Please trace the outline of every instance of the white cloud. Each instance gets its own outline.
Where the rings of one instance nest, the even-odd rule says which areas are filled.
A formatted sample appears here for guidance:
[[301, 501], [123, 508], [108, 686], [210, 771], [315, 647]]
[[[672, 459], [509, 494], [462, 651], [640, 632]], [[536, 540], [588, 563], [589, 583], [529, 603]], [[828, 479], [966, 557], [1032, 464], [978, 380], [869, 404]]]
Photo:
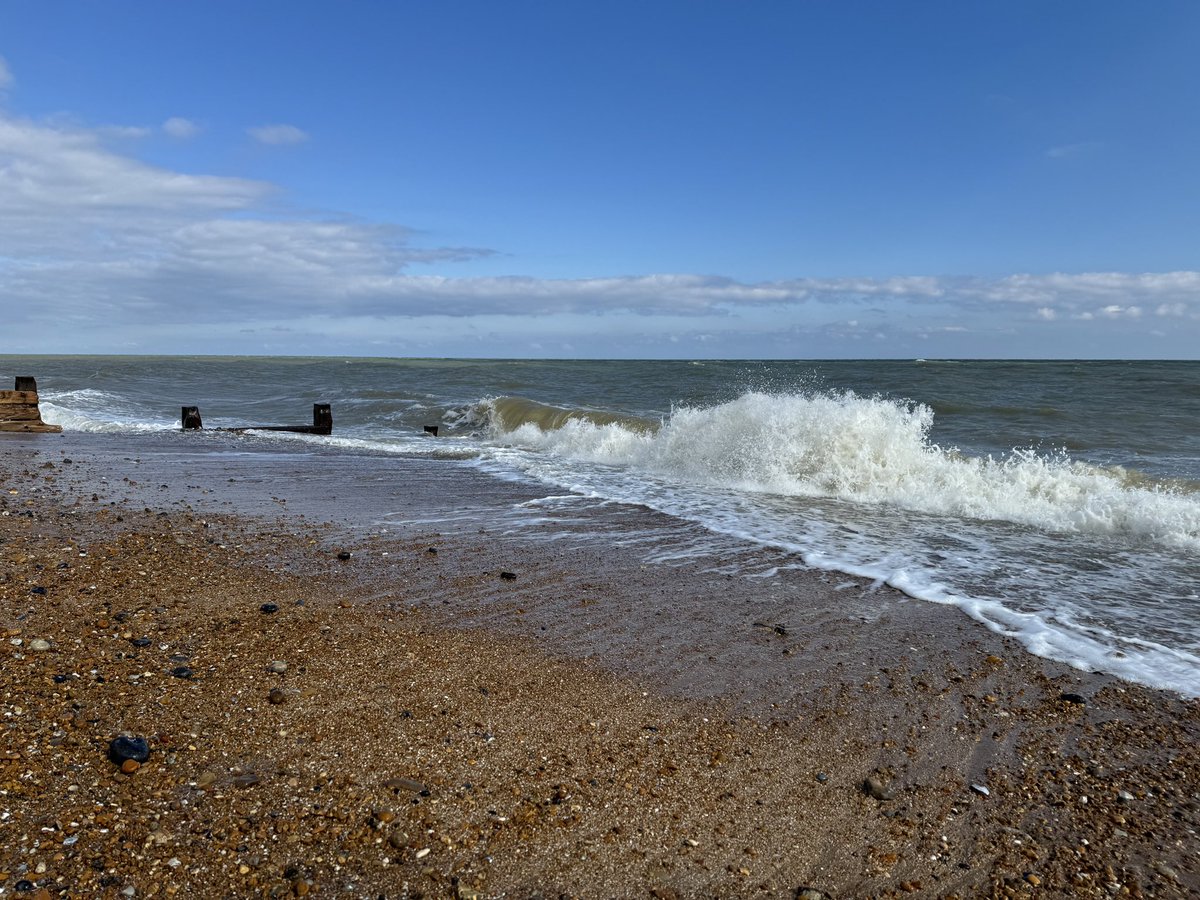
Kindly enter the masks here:
[[0, 91], [5, 90], [13, 86], [15, 80], [7, 63], [4, 57], [0, 56]]
[[162, 128], [165, 133], [170, 136], [177, 139], [188, 139], [198, 134], [201, 129], [197, 124], [186, 118], [180, 117], [171, 117], [163, 122]]
[[152, 129], [142, 126], [107, 125], [96, 129], [97, 134], [106, 138], [135, 140], [144, 138], [152, 133]]
[[1107, 318], [1138, 318], [1141, 314], [1141, 308], [1137, 306], [1130, 306], [1124, 307], [1118, 304], [1110, 304], [1099, 310], [1099, 314]]
[[169, 227], [209, 216], [247, 210], [274, 194], [273, 185], [244, 179], [185, 174], [154, 167], [108, 148], [102, 139], [112, 134], [106, 129], [87, 129], [65, 124], [47, 125], [0, 115], [0, 255], [15, 261], [35, 259], [40, 267], [60, 260], [119, 259], [150, 250]]
[[1053, 159], [1066, 159], [1096, 152], [1103, 147], [1103, 143], [1096, 141], [1088, 141], [1050, 147], [1046, 152], [1046, 156]]
[[303, 143], [309, 139], [309, 135], [298, 127], [287, 124], [274, 124], [248, 128], [247, 133], [260, 143], [270, 145], [287, 145]]

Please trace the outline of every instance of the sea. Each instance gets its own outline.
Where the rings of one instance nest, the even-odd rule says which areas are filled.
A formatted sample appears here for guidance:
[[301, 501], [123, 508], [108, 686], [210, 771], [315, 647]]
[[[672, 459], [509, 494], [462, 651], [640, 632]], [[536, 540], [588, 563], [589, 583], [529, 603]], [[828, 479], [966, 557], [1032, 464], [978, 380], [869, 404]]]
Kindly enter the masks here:
[[[649, 508], [702, 536], [684, 545], [638, 534], [648, 559], [729, 559], [732, 546], [772, 547], [771, 566], [739, 574], [768, 581], [787, 568], [818, 569], [864, 577], [921, 600], [950, 606], [1020, 643], [1033, 654], [1192, 697], [1200, 696], [1200, 361], [860, 360], [812, 361], [517, 360], [239, 357], [0, 356], [0, 385], [26, 373], [37, 376], [43, 418], [69, 432], [139, 436], [157, 446], [198, 447], [180, 428], [181, 406], [196, 405], [203, 419], [206, 453], [263, 454], [300, 450], [327, 460], [345, 454], [391, 462], [405, 458], [472, 472], [513, 488], [523, 507], [553, 508], [559, 517], [598, 508]], [[331, 436], [270, 432], [216, 432], [217, 428], [309, 422], [315, 403], [331, 403], [334, 424]]]

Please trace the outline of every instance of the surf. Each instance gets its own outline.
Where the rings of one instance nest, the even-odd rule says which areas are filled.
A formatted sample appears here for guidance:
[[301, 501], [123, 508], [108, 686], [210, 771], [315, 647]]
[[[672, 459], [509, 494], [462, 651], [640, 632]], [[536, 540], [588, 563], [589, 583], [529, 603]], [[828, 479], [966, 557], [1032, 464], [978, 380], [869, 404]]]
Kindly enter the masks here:
[[929, 405], [849, 392], [824, 392], [777, 394], [748, 392], [729, 402], [706, 407], [677, 407], [659, 424], [615, 414], [551, 407], [512, 397], [483, 406], [493, 442], [589, 463], [617, 466], [685, 483], [782, 496], [835, 499], [934, 515], [1012, 523], [1050, 532], [1122, 536], [1187, 549], [1200, 549], [1200, 497], [1190, 482], [1160, 480], [1118, 467], [1103, 467], [1072, 459], [1067, 452], [1016, 448], [1004, 455], [973, 456], [930, 440], [934, 414]]

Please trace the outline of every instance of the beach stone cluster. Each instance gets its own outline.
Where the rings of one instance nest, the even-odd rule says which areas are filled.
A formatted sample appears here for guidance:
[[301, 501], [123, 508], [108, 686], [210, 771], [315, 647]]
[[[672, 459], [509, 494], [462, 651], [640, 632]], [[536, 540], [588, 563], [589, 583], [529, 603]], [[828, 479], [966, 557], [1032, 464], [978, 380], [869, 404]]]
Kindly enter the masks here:
[[[117, 507], [86, 501], [97, 472], [43, 469], [0, 445], [0, 799], [0, 890], [13, 897], [490, 896], [797, 897], [1188, 897], [1200, 890], [1192, 836], [1200, 826], [1200, 710], [1194, 702], [1044, 664], [980, 628], [942, 657], [873, 662], [870, 628], [812, 635], [799, 615], [775, 623], [727, 603], [739, 628], [711, 639], [791, 665], [819, 657], [817, 672], [755, 708], [718, 696], [688, 696], [604, 660], [571, 660], [548, 618], [526, 624], [550, 598], [566, 597], [574, 614], [611, 629], [629, 570], [569, 568], [555, 551], [509, 559], [489, 537], [414, 534], [356, 548], [353, 566], [341, 566], [330, 552], [345, 537], [294, 523], [278, 530], [205, 511], [153, 509], [148, 491]], [[715, 576], [676, 574], [689, 591]]]

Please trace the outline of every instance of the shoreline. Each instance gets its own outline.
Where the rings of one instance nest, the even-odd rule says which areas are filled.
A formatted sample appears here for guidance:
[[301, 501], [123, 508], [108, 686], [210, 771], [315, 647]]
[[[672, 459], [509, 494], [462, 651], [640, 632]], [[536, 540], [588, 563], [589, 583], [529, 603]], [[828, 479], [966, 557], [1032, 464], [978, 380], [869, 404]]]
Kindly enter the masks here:
[[[5, 629], [3, 787], [11, 816], [0, 823], [0, 892], [24, 880], [54, 896], [146, 895], [485, 896], [795, 896], [802, 885], [835, 896], [1185, 896], [1200, 889], [1194, 834], [1200, 822], [1200, 703], [1038, 659], [959, 613], [845, 577], [793, 570], [759, 582], [688, 565], [642, 565], [640, 552], [603, 539], [560, 542], [494, 520], [511, 498], [470, 496], [468, 524], [351, 531], [317, 521], [323, 496], [280, 496], [273, 482], [188, 497], [177, 484], [136, 483], [148, 468], [68, 443], [77, 460], [64, 464], [62, 442], [0, 443], [1, 627]], [[104, 757], [108, 740], [125, 731], [151, 738], [147, 765], [127, 776]], [[436, 479], [406, 487], [411, 504], [433, 520], [464, 505]]]

